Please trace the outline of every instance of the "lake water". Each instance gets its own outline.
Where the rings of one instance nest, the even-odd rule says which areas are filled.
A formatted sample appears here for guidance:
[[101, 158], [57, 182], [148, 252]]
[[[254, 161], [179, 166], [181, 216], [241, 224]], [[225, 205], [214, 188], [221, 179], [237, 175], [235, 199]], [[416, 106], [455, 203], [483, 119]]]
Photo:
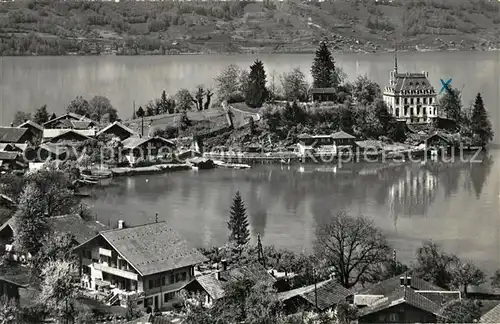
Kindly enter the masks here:
[[112, 187], [95, 190], [93, 199], [88, 200], [94, 207], [99, 220], [115, 225], [121, 218], [129, 224], [141, 224], [155, 221], [156, 212], [159, 220], [164, 220], [196, 245], [208, 247], [225, 243], [228, 235], [227, 225], [229, 209], [233, 196], [238, 189], [247, 205], [253, 243], [259, 233], [265, 243], [299, 251], [304, 249], [311, 251], [317, 228], [325, 223], [339, 211], [346, 211], [355, 216], [361, 214], [371, 218], [386, 234], [391, 245], [397, 249], [398, 259], [407, 262], [414, 261], [415, 250], [425, 239], [432, 239], [441, 244], [446, 251], [475, 262], [489, 272], [500, 267], [500, 150], [492, 150], [489, 163], [474, 164], [464, 163], [445, 164], [438, 167], [418, 164], [404, 164], [388, 165], [364, 164], [346, 165], [341, 168], [330, 165], [294, 165], [282, 167], [278, 165], [258, 165], [248, 170], [219, 169], [198, 171], [183, 171], [160, 175], [123, 178], [115, 178]]
[[[59, 113], [63, 112], [69, 101], [79, 95], [89, 98], [95, 95], [106, 95], [124, 119], [132, 115], [133, 100], [138, 105], [143, 105], [152, 99], [158, 98], [163, 90], [173, 95], [179, 88], [194, 89], [199, 83], [209, 87], [213, 86], [213, 79], [223, 67], [231, 63], [247, 68], [257, 57], [264, 62], [269, 80], [274, 71], [276, 81], [280, 74], [298, 67], [309, 76], [313, 55], [309, 54], [278, 55], [218, 55], [147, 56], [57, 57], [0, 57], [0, 124], [10, 124], [16, 110], [32, 111], [46, 103], [50, 110]], [[495, 52], [454, 52], [398, 53], [399, 71], [429, 71], [429, 79], [438, 92], [441, 88], [440, 79], [452, 78], [452, 86], [463, 90], [463, 101], [466, 106], [473, 99], [477, 92], [481, 92], [486, 106], [489, 111], [496, 134], [500, 133], [500, 51]], [[393, 54], [356, 54], [340, 55], [334, 54], [337, 65], [342, 67], [351, 80], [358, 75], [366, 74], [381, 85], [386, 85], [393, 66]], [[498, 135], [494, 141], [500, 144]]]
[[[248, 206], [252, 237], [262, 234], [264, 243], [297, 250], [311, 249], [317, 227], [322, 225], [338, 211], [345, 210], [354, 215], [365, 214], [384, 230], [402, 261], [410, 262], [417, 247], [426, 239], [435, 239], [448, 251], [473, 260], [490, 272], [500, 266], [500, 151], [492, 151], [492, 162], [486, 165], [450, 164], [438, 170], [418, 165], [399, 165], [367, 173], [373, 167], [360, 164], [339, 169], [314, 166], [291, 166], [283, 169], [279, 166], [261, 165], [246, 171], [216, 170], [194, 172], [178, 172], [165, 175], [115, 179], [113, 187], [95, 191], [96, 198], [91, 199], [100, 220], [114, 222], [123, 219], [131, 225], [154, 221], [156, 213], [198, 246], [210, 246], [224, 243], [228, 236], [226, 223], [232, 196], [239, 189]], [[197, 85], [213, 86], [213, 79], [224, 66], [231, 63], [247, 68], [258, 56], [264, 62], [268, 75], [284, 73], [298, 66], [304, 73], [309, 71], [313, 55], [240, 55], [234, 56], [36, 57], [0, 57], [0, 124], [9, 124], [16, 110], [31, 111], [44, 104], [57, 113], [63, 112], [69, 101], [78, 95], [90, 98], [95, 95], [107, 96], [125, 119], [132, 114], [133, 100], [139, 105], [159, 96], [162, 90], [172, 93], [183, 87], [193, 89]], [[500, 52], [399, 53], [399, 71], [429, 71], [430, 81], [439, 92], [441, 79], [452, 78], [452, 85], [463, 90], [463, 100], [466, 105], [481, 91], [496, 133], [500, 134]], [[352, 79], [363, 73], [383, 85], [387, 83], [394, 57], [389, 54], [371, 55], [335, 55], [336, 61]], [[494, 142], [500, 145], [500, 136], [495, 136]]]

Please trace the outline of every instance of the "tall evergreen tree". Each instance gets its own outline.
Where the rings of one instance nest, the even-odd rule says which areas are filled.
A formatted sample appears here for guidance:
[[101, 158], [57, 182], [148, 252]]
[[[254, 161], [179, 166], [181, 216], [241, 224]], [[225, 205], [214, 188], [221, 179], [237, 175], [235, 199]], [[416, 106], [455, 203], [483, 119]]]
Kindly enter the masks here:
[[253, 65], [250, 66], [250, 72], [247, 87], [246, 85], [245, 101], [247, 105], [254, 108], [261, 107], [264, 102], [265, 102], [269, 95], [268, 89], [266, 87], [266, 75], [262, 61], [256, 60]]
[[145, 113], [143, 108], [141, 107], [143, 106], [139, 106], [138, 111], [137, 109], [136, 116], [139, 118], [141, 118], [145, 116]]
[[334, 59], [333, 58], [330, 51], [327, 46], [327, 42], [323, 41], [317, 50], [311, 69], [311, 73], [313, 77], [313, 88], [322, 88], [337, 87], [339, 83], [339, 79], [335, 69]]
[[36, 111], [33, 118], [35, 120], [32, 120], [36, 123], [41, 125], [49, 120], [49, 115], [47, 111], [47, 107], [48, 106], [44, 105], [39, 108]]
[[442, 112], [448, 118], [456, 121], [457, 122], [461, 122], [462, 111], [462, 107], [460, 93], [459, 89], [453, 89], [449, 88], [446, 92], [439, 100], [438, 105], [438, 111]]
[[52, 113], [52, 114], [49, 119], [49, 120], [53, 120], [53, 119], [57, 118], [56, 114], [54, 113]]
[[483, 148], [487, 144], [493, 139], [494, 133], [492, 129], [492, 126], [490, 121], [481, 96], [479, 92], [476, 97], [472, 114], [471, 122], [472, 130], [475, 136], [477, 136], [481, 145]]
[[227, 223], [230, 231], [229, 241], [233, 241], [239, 245], [243, 245], [247, 244], [250, 238], [249, 225], [247, 217], [246, 210], [245, 206], [239, 191], [237, 191], [233, 199], [233, 203], [231, 207], [230, 216], [229, 222]]

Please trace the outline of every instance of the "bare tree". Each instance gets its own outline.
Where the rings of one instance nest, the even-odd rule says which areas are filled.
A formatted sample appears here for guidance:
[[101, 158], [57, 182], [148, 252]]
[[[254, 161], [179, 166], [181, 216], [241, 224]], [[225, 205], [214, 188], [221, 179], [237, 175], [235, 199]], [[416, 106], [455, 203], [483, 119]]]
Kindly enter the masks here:
[[339, 212], [328, 224], [320, 227], [316, 236], [315, 248], [317, 255], [326, 260], [328, 265], [332, 267], [335, 271], [335, 275], [339, 281], [344, 287], [349, 288], [371, 276], [373, 272], [379, 269], [380, 264], [386, 261], [390, 250], [385, 237], [379, 228], [374, 227], [372, 221], [362, 216], [356, 217], [352, 217], [343, 212]]
[[459, 289], [463, 286], [464, 297], [467, 298], [467, 289], [468, 285], [479, 285], [485, 282], [485, 275], [483, 271], [476, 266], [470, 262], [461, 262], [459, 259], [453, 266], [451, 270], [452, 278], [452, 286]]
[[202, 85], [198, 86], [194, 95], [193, 101], [196, 105], [198, 111], [204, 110], [203, 109], [203, 100], [205, 95], [205, 91]]

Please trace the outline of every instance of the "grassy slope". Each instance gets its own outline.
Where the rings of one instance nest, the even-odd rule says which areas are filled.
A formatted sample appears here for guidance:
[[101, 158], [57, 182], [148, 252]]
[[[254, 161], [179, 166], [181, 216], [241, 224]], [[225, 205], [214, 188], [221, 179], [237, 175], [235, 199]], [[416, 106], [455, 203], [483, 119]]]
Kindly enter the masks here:
[[499, 47], [500, 21], [500, 2], [484, 0], [471, 1], [459, 0], [396, 0], [386, 3], [363, 0], [341, 0], [318, 3], [292, 1], [266, 3], [218, 2], [147, 2], [123, 1], [119, 3], [107, 2], [65, 2], [44, 0], [46, 1], [19, 1], [2, 4], [0, 8], [0, 34], [8, 38], [32, 33], [49, 38], [80, 38], [89, 43], [96, 39], [114, 42], [113, 48], [134, 48], [132, 39], [140, 43], [141, 51], [157, 48], [146, 43], [162, 44], [166, 52], [246, 52], [261, 51], [296, 52], [313, 51], [319, 38], [328, 37], [337, 50], [373, 51], [393, 48], [396, 42], [399, 47], [418, 48], [478, 48]]

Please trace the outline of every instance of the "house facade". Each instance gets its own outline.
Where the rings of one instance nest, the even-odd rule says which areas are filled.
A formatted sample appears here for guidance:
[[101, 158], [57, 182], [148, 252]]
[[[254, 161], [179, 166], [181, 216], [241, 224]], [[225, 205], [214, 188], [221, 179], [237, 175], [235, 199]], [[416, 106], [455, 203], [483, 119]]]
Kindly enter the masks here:
[[204, 256], [191, 246], [178, 234], [170, 229], [165, 222], [160, 222], [127, 228], [122, 221], [118, 229], [103, 232], [75, 249], [80, 261], [81, 285], [87, 289], [97, 291], [105, 296], [104, 301], [110, 305], [118, 304], [125, 306], [129, 297], [142, 308], [153, 310], [167, 309], [173, 307], [178, 301], [178, 292], [194, 278], [194, 266], [207, 260]]
[[30, 120], [29, 120], [18, 126], [18, 128], [25, 128], [29, 129], [34, 136], [35, 137], [37, 138], [40, 142], [43, 136], [43, 126], [40, 125]]
[[343, 131], [341, 131], [331, 134], [312, 135], [306, 134], [302, 134], [298, 136], [298, 140], [297, 147], [299, 155], [305, 155], [308, 153], [322, 155], [336, 155], [343, 149], [347, 149], [351, 148], [354, 144], [355, 137]]
[[399, 121], [403, 121], [407, 123], [429, 123], [438, 116], [435, 88], [428, 82], [428, 72], [414, 73], [407, 72], [405, 73], [398, 73], [397, 56], [395, 56], [395, 63], [394, 70], [390, 72], [389, 86], [385, 87], [383, 94], [383, 100], [387, 105], [391, 114]]
[[311, 91], [312, 101], [315, 102], [332, 102], [335, 100], [336, 92], [335, 88], [312, 88]]
[[25, 288], [25, 286], [3, 277], [0, 277], [0, 297], [6, 298], [8, 300], [13, 300], [17, 302], [19, 301], [19, 288]]

